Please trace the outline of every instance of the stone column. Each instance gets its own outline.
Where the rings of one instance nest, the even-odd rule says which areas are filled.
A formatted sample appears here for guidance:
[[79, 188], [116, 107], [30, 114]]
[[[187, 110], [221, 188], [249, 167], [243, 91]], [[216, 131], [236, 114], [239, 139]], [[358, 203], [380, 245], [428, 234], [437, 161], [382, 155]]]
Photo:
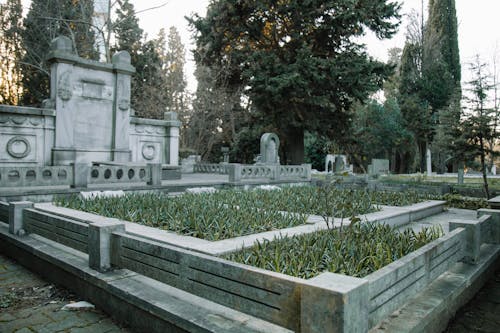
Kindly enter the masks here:
[[432, 165], [431, 154], [431, 150], [428, 148], [427, 147], [426, 154], [426, 167], [427, 175], [430, 176], [432, 175]]
[[177, 118], [177, 113], [173, 112], [165, 112], [164, 117], [165, 121], [169, 121], [169, 126], [167, 129], [167, 144], [166, 159], [165, 163], [175, 166], [179, 166], [179, 128], [181, 124]]
[[302, 287], [301, 298], [301, 332], [305, 333], [322, 332], [368, 332], [369, 314], [368, 310], [369, 300], [369, 285], [367, 280], [327, 272], [306, 281]]
[[131, 159], [131, 153], [129, 145], [130, 110], [131, 86], [131, 75], [134, 71], [131, 71], [131, 59], [129, 53], [124, 50], [113, 55], [112, 60], [116, 83], [115, 84], [115, 97], [113, 105], [113, 122], [112, 155], [112, 160], [116, 162], [129, 162]]
[[24, 231], [24, 221], [23, 217], [24, 209], [33, 207], [33, 203], [28, 201], [21, 201], [17, 202], [9, 202], [9, 233], [16, 235], [21, 235]]
[[100, 221], [89, 224], [89, 267], [96, 270], [103, 272], [109, 271], [111, 268], [111, 259], [112, 253], [111, 238], [113, 232], [125, 232], [125, 224], [117, 220], [104, 218]]

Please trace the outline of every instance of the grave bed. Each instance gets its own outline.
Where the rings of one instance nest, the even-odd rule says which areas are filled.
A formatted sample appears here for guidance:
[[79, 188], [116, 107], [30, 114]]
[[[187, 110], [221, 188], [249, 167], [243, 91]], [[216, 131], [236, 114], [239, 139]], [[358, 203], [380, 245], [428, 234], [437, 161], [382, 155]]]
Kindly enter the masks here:
[[[83, 252], [88, 252], [91, 268], [102, 269], [104, 264], [138, 273], [179, 289], [291, 330], [304, 332], [365, 331], [398, 308], [410, 298], [420, 292], [433, 280], [462, 258], [477, 255], [477, 249], [486, 239], [481, 237], [471, 237], [471, 233], [498, 229], [498, 215], [493, 221], [488, 214], [478, 221], [467, 225], [458, 225], [449, 233], [364, 278], [357, 278], [331, 273], [323, 273], [311, 279], [300, 279], [232, 262], [216, 257], [154, 241], [146, 237], [128, 232], [123, 224], [114, 219], [101, 218], [85, 223], [71, 216], [61, 217], [60, 207], [52, 207], [55, 211], [48, 213], [51, 207], [40, 205], [30, 208], [29, 203], [21, 203], [21, 223], [26, 230]], [[9, 209], [11, 215], [16, 209]], [[41, 232], [42, 228], [51, 232]], [[485, 237], [492, 237], [486, 233]]]

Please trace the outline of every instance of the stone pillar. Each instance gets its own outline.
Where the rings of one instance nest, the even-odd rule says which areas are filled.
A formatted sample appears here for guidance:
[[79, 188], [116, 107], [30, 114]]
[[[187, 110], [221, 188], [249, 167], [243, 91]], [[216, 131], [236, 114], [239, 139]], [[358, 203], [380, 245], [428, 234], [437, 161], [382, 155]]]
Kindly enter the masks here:
[[229, 181], [233, 183], [237, 183], [241, 182], [241, 178], [242, 166], [241, 164], [234, 163], [230, 163], [232, 164], [229, 164]]
[[484, 232], [485, 236], [488, 236], [486, 240], [487, 243], [500, 244], [500, 209], [479, 209], [477, 212], [478, 218], [479, 218], [485, 215], [491, 216], [488, 224], [488, 228], [486, 228]]
[[367, 280], [333, 273], [323, 273], [318, 276], [308, 280], [304, 283], [301, 293], [301, 333], [330, 332], [367, 332], [369, 327], [369, 314], [368, 310], [369, 300], [369, 285]]
[[73, 179], [71, 187], [76, 188], [87, 188], [89, 176], [90, 176], [90, 166], [88, 163], [84, 163], [76, 161], [73, 165]]
[[432, 165], [431, 154], [431, 150], [428, 148], [427, 147], [426, 154], [426, 167], [427, 175], [430, 176], [432, 175]]
[[458, 228], [463, 228], [466, 230], [464, 254], [464, 258], [463, 261], [470, 264], [475, 264], [478, 262], [480, 253], [480, 247], [482, 243], [482, 239], [481, 230], [482, 224], [486, 222], [491, 217], [488, 215], [484, 215], [478, 221], [470, 220], [454, 220], [449, 222], [449, 226], [450, 232]]
[[89, 267], [98, 271], [103, 272], [111, 270], [111, 259], [112, 253], [111, 238], [113, 232], [125, 232], [125, 224], [116, 220], [103, 218], [102, 221], [99, 221], [89, 224], [89, 242], [88, 246], [89, 250]]
[[115, 76], [115, 99], [113, 105], [113, 122], [112, 155], [112, 160], [116, 162], [128, 162], [131, 160], [129, 144], [130, 110], [131, 86], [131, 72], [129, 68], [131, 65], [131, 58], [128, 52], [122, 51], [113, 55], [112, 60]]
[[21, 201], [17, 202], [9, 202], [9, 233], [16, 235], [22, 235], [25, 229], [24, 226], [24, 222], [23, 217], [24, 209], [33, 207], [33, 203], [28, 201]]
[[152, 164], [148, 164], [150, 171], [151, 176], [148, 185], [158, 186], [161, 185], [162, 175], [162, 164], [160, 163], [150, 163]]
[[166, 157], [168, 164], [176, 166], [179, 165], [179, 128], [181, 124], [177, 118], [177, 113], [173, 112], [165, 112], [164, 119], [169, 122], [169, 128], [167, 128], [167, 137], [168, 139]]

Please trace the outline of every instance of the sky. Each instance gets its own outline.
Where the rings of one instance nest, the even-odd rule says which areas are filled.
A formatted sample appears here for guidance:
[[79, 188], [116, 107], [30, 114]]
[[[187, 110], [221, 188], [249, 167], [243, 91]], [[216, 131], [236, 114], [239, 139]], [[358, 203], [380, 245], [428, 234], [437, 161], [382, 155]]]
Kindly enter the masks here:
[[[500, 53], [500, 26], [498, 16], [500, 12], [500, 0], [456, 0], [460, 54], [462, 65], [462, 77], [464, 82], [470, 80], [468, 65], [473, 59], [475, 55], [479, 54], [483, 61], [491, 63], [495, 53]], [[175, 26], [179, 31], [186, 50], [186, 64], [185, 71], [189, 90], [194, 91], [196, 87], [196, 81], [193, 74], [195, 66], [190, 52], [194, 47], [187, 21], [184, 17], [197, 13], [201, 16], [205, 16], [206, 10], [209, 0], [130, 0], [134, 5], [141, 26], [150, 38], [155, 38], [161, 28], [167, 29], [171, 26]], [[403, 48], [407, 22], [406, 15], [413, 10], [421, 11], [421, 0], [393, 0], [403, 4], [402, 11], [403, 17], [399, 32], [390, 40], [380, 41], [372, 35], [367, 36], [364, 41], [370, 54], [379, 60], [386, 61], [388, 49], [395, 47]], [[29, 6], [30, 0], [22, 0], [26, 13]], [[424, 0], [424, 17], [427, 18], [427, 6], [428, 0]], [[152, 10], [145, 10], [146, 8], [159, 7]], [[1, 4], [5, 0], [0, 0]]]
[[[498, 16], [500, 12], [500, 0], [456, 0], [456, 5], [458, 25], [459, 44], [464, 82], [469, 78], [467, 64], [471, 62], [476, 54], [480, 55], [484, 61], [491, 63], [497, 44], [500, 52], [500, 26]], [[186, 53], [187, 62], [185, 70], [189, 89], [193, 92], [197, 84], [193, 77], [194, 67], [190, 50], [194, 48], [187, 22], [183, 16], [189, 16], [193, 13], [197, 13], [201, 16], [205, 16], [206, 10], [209, 0], [131, 0], [137, 11], [164, 4], [165, 6], [150, 11], [146, 11], [138, 14], [141, 27], [147, 32], [150, 37], [155, 37], [161, 27], [167, 29], [171, 26], [176, 26], [180, 33], [187, 52]], [[402, 9], [403, 19], [397, 35], [390, 40], [380, 41], [375, 36], [367, 36], [365, 40], [369, 54], [382, 61], [387, 61], [387, 50], [393, 47], [404, 47], [405, 33], [407, 21], [406, 16], [413, 9], [421, 12], [421, 0], [398, 0], [403, 3]], [[428, 0], [424, 0], [424, 17], [427, 18], [427, 4]]]

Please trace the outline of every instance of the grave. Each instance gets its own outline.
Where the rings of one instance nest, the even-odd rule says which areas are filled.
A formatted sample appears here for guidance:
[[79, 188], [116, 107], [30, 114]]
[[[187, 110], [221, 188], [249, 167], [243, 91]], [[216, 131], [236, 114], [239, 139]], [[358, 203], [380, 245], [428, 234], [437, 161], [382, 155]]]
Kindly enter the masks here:
[[0, 155], [0, 167], [9, 166], [60, 166], [64, 165], [112, 163], [116, 165], [141, 164], [162, 164], [172, 168], [178, 167], [179, 125], [176, 113], [166, 112], [164, 120], [143, 119], [135, 117], [131, 114], [130, 103], [130, 82], [135, 70], [130, 63], [130, 55], [124, 51], [113, 54], [112, 63], [103, 63], [80, 58], [73, 51], [72, 43], [69, 38], [62, 36], [53, 40], [48, 58], [51, 73], [50, 98], [43, 102], [43, 108], [32, 108], [8, 106], [0, 106], [0, 150], [5, 152]]
[[330, 173], [340, 173], [347, 172], [352, 174], [353, 172], [353, 164], [349, 165], [347, 162], [347, 157], [346, 155], [336, 154], [328, 154], [325, 158], [325, 172]]
[[389, 160], [385, 159], [372, 159], [372, 163], [368, 165], [368, 173], [371, 175], [388, 174], [390, 170], [389, 167]]

